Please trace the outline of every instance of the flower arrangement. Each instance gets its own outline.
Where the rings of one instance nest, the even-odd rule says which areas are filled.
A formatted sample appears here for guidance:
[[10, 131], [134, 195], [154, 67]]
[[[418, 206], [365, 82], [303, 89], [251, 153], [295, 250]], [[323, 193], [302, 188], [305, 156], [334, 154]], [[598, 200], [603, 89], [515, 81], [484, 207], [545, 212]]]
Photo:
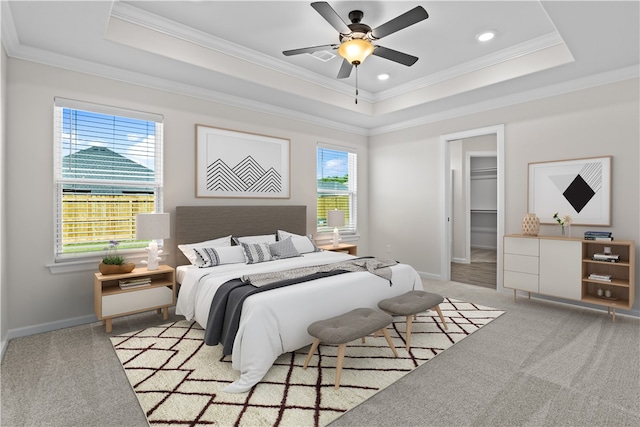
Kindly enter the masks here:
[[125, 258], [117, 253], [117, 247], [119, 242], [115, 240], [111, 240], [108, 247], [106, 248], [107, 254], [103, 257], [102, 262], [103, 264], [112, 265], [123, 265], [125, 262]]
[[564, 226], [570, 224], [572, 219], [569, 215], [566, 214], [560, 217], [558, 214], [558, 212], [557, 212], [553, 214], [553, 218], [557, 221], [559, 225]]
[[563, 236], [565, 235], [565, 226], [570, 225], [572, 218], [567, 214], [560, 216], [559, 217], [558, 212], [557, 212], [553, 214], [553, 217], [561, 227], [561, 231]]

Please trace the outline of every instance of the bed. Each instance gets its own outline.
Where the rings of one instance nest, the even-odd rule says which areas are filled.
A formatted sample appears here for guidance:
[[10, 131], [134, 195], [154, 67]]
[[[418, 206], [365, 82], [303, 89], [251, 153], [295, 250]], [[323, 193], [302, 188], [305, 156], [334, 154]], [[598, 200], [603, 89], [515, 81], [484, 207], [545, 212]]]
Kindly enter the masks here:
[[[344, 273], [249, 295], [243, 302], [237, 332], [234, 336], [231, 351], [232, 367], [239, 372], [239, 378], [224, 388], [224, 392], [239, 393], [248, 391], [261, 380], [280, 355], [309, 345], [314, 340], [307, 332], [308, 325], [315, 321], [338, 315], [358, 307], [377, 308], [377, 301], [417, 289], [423, 289], [419, 274], [410, 266], [402, 263], [391, 266], [392, 280], [363, 271]], [[288, 237], [297, 245], [299, 256], [252, 263], [235, 261], [209, 267], [196, 266], [176, 247], [177, 280], [180, 285], [176, 313], [196, 322], [207, 330], [211, 306], [217, 292], [224, 283], [242, 276], [350, 261], [357, 258], [346, 253], [310, 250], [313, 246], [306, 237], [306, 206], [180, 206], [176, 208], [176, 244], [183, 248], [187, 244], [215, 240], [226, 241], [228, 236], [238, 237], [276, 235], [279, 229], [281, 238]], [[217, 251], [224, 253], [233, 249], [224, 248]]]

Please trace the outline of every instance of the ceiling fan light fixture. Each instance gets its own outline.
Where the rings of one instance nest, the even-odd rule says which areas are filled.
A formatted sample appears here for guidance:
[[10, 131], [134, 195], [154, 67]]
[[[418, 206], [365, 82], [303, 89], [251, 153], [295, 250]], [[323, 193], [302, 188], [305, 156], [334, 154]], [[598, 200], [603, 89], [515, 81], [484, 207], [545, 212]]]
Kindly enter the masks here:
[[354, 65], [360, 65], [367, 57], [373, 53], [374, 47], [368, 40], [360, 39], [354, 39], [343, 42], [338, 49], [338, 54], [350, 63]]

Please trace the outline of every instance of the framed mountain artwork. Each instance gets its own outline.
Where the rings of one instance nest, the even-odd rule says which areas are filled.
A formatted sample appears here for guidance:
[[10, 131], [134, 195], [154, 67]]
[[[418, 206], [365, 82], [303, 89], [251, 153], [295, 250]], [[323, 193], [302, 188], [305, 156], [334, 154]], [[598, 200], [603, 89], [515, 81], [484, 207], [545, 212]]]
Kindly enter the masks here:
[[290, 198], [290, 140], [271, 136], [250, 133], [196, 124], [196, 197], [261, 198]]

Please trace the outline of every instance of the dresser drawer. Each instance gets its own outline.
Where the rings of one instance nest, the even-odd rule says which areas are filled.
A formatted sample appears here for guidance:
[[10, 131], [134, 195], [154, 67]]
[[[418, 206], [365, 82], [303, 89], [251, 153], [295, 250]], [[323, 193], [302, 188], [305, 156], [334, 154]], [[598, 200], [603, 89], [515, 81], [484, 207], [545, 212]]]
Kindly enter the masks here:
[[539, 254], [539, 239], [535, 238], [504, 237], [504, 253], [533, 256], [537, 257]]
[[504, 258], [504, 270], [533, 274], [538, 274], [539, 270], [539, 258], [532, 256], [511, 254], [505, 253]]
[[538, 275], [526, 273], [510, 271], [504, 271], [503, 283], [505, 288], [510, 288], [525, 291], [537, 293], [538, 291]]

